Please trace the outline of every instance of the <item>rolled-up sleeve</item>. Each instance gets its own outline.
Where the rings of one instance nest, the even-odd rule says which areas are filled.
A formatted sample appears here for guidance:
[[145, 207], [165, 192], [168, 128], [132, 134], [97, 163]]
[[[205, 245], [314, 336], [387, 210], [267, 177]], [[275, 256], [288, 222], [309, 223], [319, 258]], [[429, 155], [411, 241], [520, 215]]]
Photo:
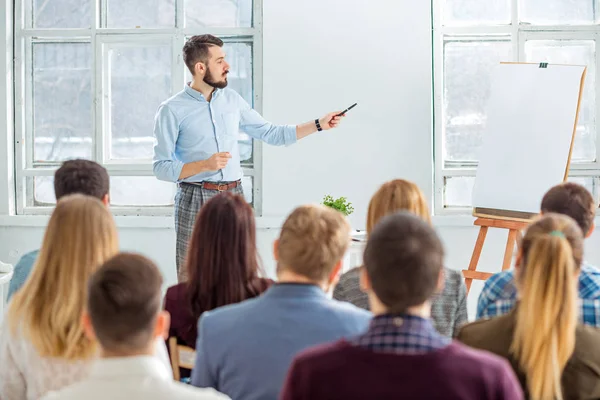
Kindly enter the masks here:
[[153, 168], [153, 173], [158, 179], [166, 181], [177, 182], [183, 168], [184, 163], [176, 159], [175, 153], [175, 149], [179, 131], [179, 125], [175, 114], [165, 105], [161, 105], [158, 110], [155, 118], [154, 129], [155, 144], [154, 145]]
[[260, 114], [250, 107], [246, 101], [239, 97], [240, 109], [240, 129], [252, 137], [265, 142], [271, 145], [281, 146], [294, 144], [297, 140], [296, 129], [296, 125], [275, 125], [265, 120]]

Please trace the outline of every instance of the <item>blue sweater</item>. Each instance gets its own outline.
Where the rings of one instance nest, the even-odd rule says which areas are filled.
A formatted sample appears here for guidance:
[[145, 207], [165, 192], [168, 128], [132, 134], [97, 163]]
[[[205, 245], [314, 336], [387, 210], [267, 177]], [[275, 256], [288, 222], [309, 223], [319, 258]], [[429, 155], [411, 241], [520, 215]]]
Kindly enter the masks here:
[[30, 252], [23, 255], [14, 268], [14, 272], [9, 285], [9, 289], [7, 299], [8, 300], [22, 287], [30, 274], [32, 270], [39, 253], [39, 250], [35, 250]]
[[196, 361], [192, 376], [192, 385], [200, 387], [212, 387], [236, 400], [274, 400], [278, 397], [289, 367], [294, 357], [298, 352], [315, 345], [357, 335], [367, 330], [372, 314], [350, 304], [329, 299], [321, 288], [314, 285], [296, 284], [276, 284], [259, 297], [202, 314], [199, 322]]

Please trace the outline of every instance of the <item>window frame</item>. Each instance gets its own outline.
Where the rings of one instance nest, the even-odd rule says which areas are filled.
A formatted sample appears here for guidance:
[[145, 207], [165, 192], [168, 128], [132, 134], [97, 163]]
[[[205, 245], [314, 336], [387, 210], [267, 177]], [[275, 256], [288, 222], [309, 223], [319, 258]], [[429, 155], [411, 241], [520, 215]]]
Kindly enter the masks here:
[[[439, 215], [463, 215], [471, 213], [472, 207], [454, 206], [445, 206], [445, 179], [455, 177], [475, 177], [477, 161], [444, 161], [444, 78], [444, 48], [445, 38], [450, 37], [461, 39], [482, 39], [507, 38], [511, 41], [513, 61], [525, 62], [525, 41], [530, 40], [594, 40], [596, 44], [596, 69], [595, 73], [596, 85], [596, 160], [592, 162], [570, 162], [569, 177], [600, 178], [600, 114], [600, 21], [590, 25], [538, 25], [520, 24], [518, 5], [520, 0], [511, 0], [511, 22], [507, 25], [452, 25], [444, 26], [442, 23], [445, 0], [432, 0], [433, 86], [434, 197], [434, 214]], [[600, 180], [594, 179], [594, 193], [599, 188]]]
[[[14, 109], [15, 183], [15, 210], [17, 215], [41, 215], [51, 213], [54, 207], [29, 205], [34, 203], [33, 179], [26, 179], [41, 176], [52, 176], [62, 162], [33, 162], [34, 137], [33, 130], [33, 82], [32, 43], [37, 42], [82, 42], [91, 43], [92, 61], [92, 118], [93, 136], [92, 153], [94, 160], [106, 168], [111, 176], [153, 176], [152, 160], [110, 160], [110, 105], [106, 104], [105, 89], [109, 87], [108, 75], [109, 61], [102, 56], [107, 53], [109, 44], [133, 45], [158, 40], [171, 45], [172, 66], [171, 73], [171, 90], [173, 95], [180, 91], [185, 83], [185, 65], [180, 54], [186, 37], [208, 33], [221, 37], [224, 42], [252, 42], [253, 108], [262, 113], [263, 88], [263, 31], [262, 10], [263, 0], [253, 0], [253, 26], [240, 28], [184, 27], [184, 0], [175, 0], [175, 28], [99, 28], [106, 25], [108, 0], [85, 0], [92, 3], [92, 28], [78, 29], [30, 28], [30, 0], [15, 0], [13, 4], [14, 22], [13, 30], [14, 60], [13, 66], [15, 80], [13, 94]], [[262, 216], [262, 142], [253, 139], [252, 162], [242, 162], [243, 175], [252, 179], [252, 204], [257, 216]], [[111, 206], [112, 214], [127, 216], [173, 216], [173, 206], [132, 206]]]

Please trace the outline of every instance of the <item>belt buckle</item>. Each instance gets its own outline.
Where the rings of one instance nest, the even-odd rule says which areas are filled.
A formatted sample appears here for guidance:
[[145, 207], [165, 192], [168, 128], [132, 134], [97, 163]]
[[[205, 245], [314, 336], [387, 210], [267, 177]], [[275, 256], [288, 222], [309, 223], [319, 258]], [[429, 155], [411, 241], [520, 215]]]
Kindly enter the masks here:
[[226, 184], [219, 184], [217, 188], [217, 191], [222, 192], [226, 191], [228, 189], [228, 185]]

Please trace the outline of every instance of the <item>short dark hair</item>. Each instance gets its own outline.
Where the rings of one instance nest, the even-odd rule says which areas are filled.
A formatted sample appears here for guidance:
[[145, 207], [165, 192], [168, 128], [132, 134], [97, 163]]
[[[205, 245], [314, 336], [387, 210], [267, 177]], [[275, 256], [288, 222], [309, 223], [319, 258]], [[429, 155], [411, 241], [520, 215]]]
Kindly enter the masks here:
[[110, 179], [107, 170], [96, 162], [83, 159], [66, 160], [59, 169], [55, 171], [54, 180], [54, 184], [55, 196], [57, 201], [64, 196], [72, 194], [81, 194], [95, 197], [101, 200], [109, 193], [110, 183]]
[[433, 295], [437, 287], [439, 276], [443, 266], [444, 251], [442, 243], [433, 228], [419, 217], [405, 211], [401, 211], [383, 218], [375, 227], [369, 237], [364, 256], [364, 264], [374, 293], [381, 302], [388, 308], [389, 312], [404, 312], [410, 307], [421, 305]]
[[593, 226], [597, 206], [591, 193], [584, 186], [571, 182], [566, 182], [553, 187], [544, 195], [541, 205], [541, 213], [556, 213], [566, 215], [574, 219], [585, 237]]
[[130, 253], [120, 253], [107, 261], [91, 277], [88, 286], [87, 306], [91, 321], [96, 337], [104, 349], [119, 352], [128, 352], [145, 348], [151, 342], [156, 320], [161, 308], [161, 289], [163, 281], [160, 271], [152, 261], [141, 255]]
[[183, 59], [187, 67], [193, 76], [194, 74], [195, 63], [202, 62], [207, 65], [210, 47], [214, 46], [223, 47], [224, 42], [219, 38], [209, 34], [205, 34], [203, 35], [196, 35], [191, 37], [185, 44], [183, 48]]

